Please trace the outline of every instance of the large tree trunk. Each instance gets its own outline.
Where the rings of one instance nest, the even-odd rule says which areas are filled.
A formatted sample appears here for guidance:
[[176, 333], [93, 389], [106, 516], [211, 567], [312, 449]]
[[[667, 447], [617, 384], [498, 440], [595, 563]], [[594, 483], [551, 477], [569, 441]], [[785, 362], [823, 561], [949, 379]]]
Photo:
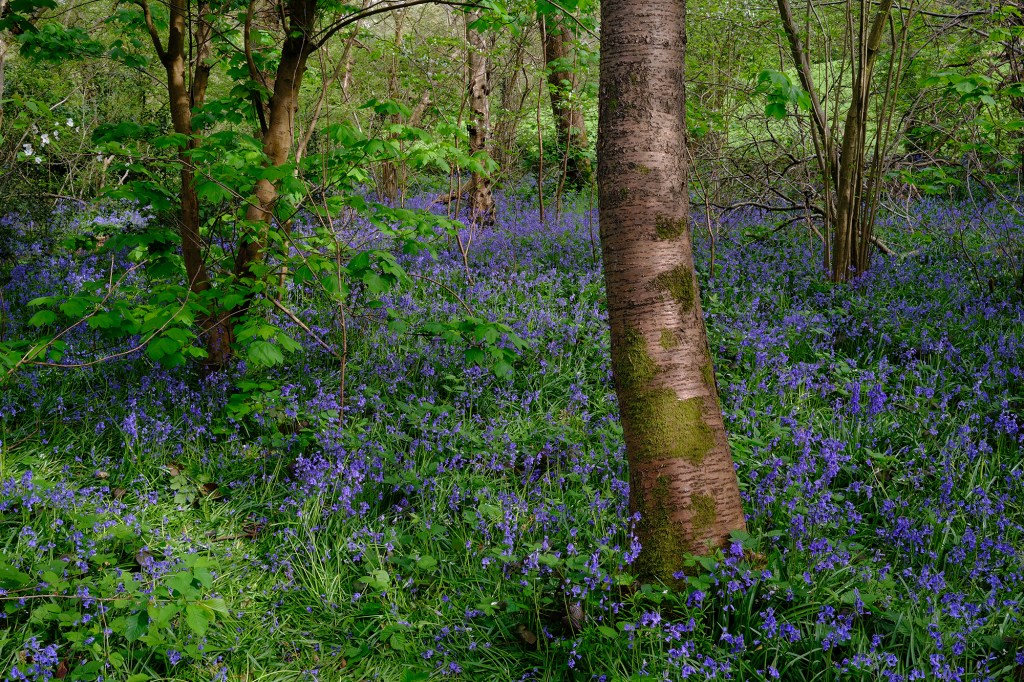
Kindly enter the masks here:
[[[200, 230], [199, 204], [195, 189], [195, 178], [191, 155], [196, 146], [192, 125], [192, 100], [197, 96], [201, 99], [205, 94], [205, 79], [197, 83], [195, 78], [191, 88], [186, 79], [186, 51], [190, 34], [188, 0], [176, 0], [170, 4], [170, 15], [166, 49], [162, 44], [151, 16], [149, 7], [145, 0], [139, 0], [137, 4], [143, 9], [152, 41], [166, 74], [172, 125], [176, 133], [187, 136], [188, 144], [179, 152], [180, 174], [180, 232], [183, 259], [190, 292], [200, 296], [212, 286], [204, 258], [204, 247]], [[214, 366], [223, 366], [231, 357], [232, 331], [228, 317], [215, 311], [197, 320], [204, 334], [208, 363]], [[203, 67], [201, 57], [195, 63]]]
[[600, 224], [609, 313], [613, 369], [629, 461], [631, 511], [642, 516], [636, 531], [642, 546], [637, 569], [644, 578], [670, 581], [683, 569], [684, 552], [703, 553], [726, 544], [732, 531], [745, 528], [738, 484], [720, 408], [695, 275], [688, 214], [684, 74], [686, 37], [685, 3], [680, 0], [605, 0], [601, 7], [602, 29], [598, 163]]
[[[466, 36], [468, 47], [468, 93], [470, 113], [468, 125], [470, 154], [486, 153], [490, 128], [490, 76], [488, 68], [488, 55], [494, 43], [483, 34], [469, 27], [480, 18], [480, 12], [471, 12], [466, 15]], [[493, 221], [495, 206], [491, 190], [491, 182], [488, 175], [474, 172], [471, 183], [469, 206], [473, 221], [487, 223]]]
[[589, 185], [592, 178], [592, 169], [589, 161], [585, 156], [588, 145], [585, 120], [582, 109], [574, 99], [579, 79], [571, 63], [572, 34], [566, 29], [564, 22], [554, 17], [540, 17], [549, 93], [559, 146], [565, 155], [565, 176], [570, 185], [580, 187]]

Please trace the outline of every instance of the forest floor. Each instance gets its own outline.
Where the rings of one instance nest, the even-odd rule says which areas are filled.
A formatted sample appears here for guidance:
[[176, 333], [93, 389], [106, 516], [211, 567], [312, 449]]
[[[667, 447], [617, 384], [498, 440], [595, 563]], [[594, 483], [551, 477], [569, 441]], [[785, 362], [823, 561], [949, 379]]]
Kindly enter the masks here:
[[[137, 354], [74, 371], [40, 367], [20, 374], [0, 397], [0, 679], [209, 680], [562, 680], [731, 679], [1024, 680], [1024, 304], [998, 248], [1024, 236], [1019, 217], [999, 207], [924, 202], [883, 220], [882, 234], [904, 258], [877, 257], [871, 272], [847, 287], [825, 283], [813, 233], [776, 230], [757, 214], [732, 214], [720, 225], [713, 278], [703, 220], [695, 220], [705, 313], [749, 527], [722, 556], [694, 562], [693, 575], [675, 589], [638, 585], [629, 570], [638, 548], [631, 538], [623, 446], [610, 374], [595, 214], [569, 212], [541, 223], [536, 211], [506, 200], [497, 226], [474, 239], [466, 266], [457, 250], [403, 259], [417, 283], [350, 321], [344, 425], [340, 425], [338, 362], [285, 318], [280, 323], [308, 348], [282, 369], [201, 375], [189, 368], [163, 369]], [[452, 317], [464, 309], [510, 325], [527, 343], [509, 379], [467, 362], [464, 346], [388, 328], [385, 310], [392, 310], [411, 323]], [[25, 333], [30, 299], [67, 294], [106, 272], [103, 257], [63, 253], [25, 258], [3, 287], [3, 335]], [[315, 332], [334, 339], [336, 313], [309, 292], [295, 291], [289, 303]], [[93, 330], [70, 333], [69, 358], [100, 352]]]

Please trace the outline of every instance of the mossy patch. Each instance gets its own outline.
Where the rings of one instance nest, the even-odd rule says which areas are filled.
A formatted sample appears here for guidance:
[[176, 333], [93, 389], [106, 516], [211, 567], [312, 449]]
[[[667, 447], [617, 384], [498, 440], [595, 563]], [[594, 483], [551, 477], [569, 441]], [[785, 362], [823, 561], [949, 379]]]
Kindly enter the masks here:
[[659, 274], [655, 279], [655, 285], [660, 289], [668, 293], [680, 306], [683, 312], [688, 312], [693, 309], [696, 295], [693, 273], [691, 269], [684, 265], [680, 265], [670, 270]]
[[683, 458], [695, 465], [701, 464], [707, 454], [714, 447], [714, 432], [705, 422], [703, 416], [704, 400], [699, 397], [680, 400], [672, 389], [654, 389], [639, 392], [623, 406], [623, 413], [629, 426], [638, 459], [669, 458]]
[[675, 583], [674, 574], [684, 569], [684, 556], [688, 549], [688, 542], [680, 527], [672, 518], [672, 497], [667, 476], [659, 476], [652, 490], [644, 492], [640, 520], [637, 531], [643, 548], [637, 563], [637, 569], [642, 576], [649, 576], [669, 584]]
[[639, 391], [648, 385], [657, 373], [658, 367], [648, 351], [647, 342], [643, 334], [639, 329], [627, 327], [623, 335], [623, 342], [619, 351], [615, 354], [614, 361], [615, 376], [621, 390], [631, 393]]
[[694, 514], [692, 524], [695, 534], [700, 536], [705, 531], [713, 527], [716, 519], [716, 502], [713, 496], [698, 493], [690, 496], [690, 507]]
[[716, 380], [713, 366], [710, 360], [707, 360], [701, 367], [702, 376], [706, 385], [712, 388], [716, 386]]
[[679, 346], [680, 341], [678, 336], [674, 330], [665, 328], [661, 331], [660, 338], [660, 346], [665, 350], [671, 350]]
[[655, 221], [655, 227], [656, 237], [661, 240], [668, 240], [675, 239], [683, 235], [687, 227], [687, 221], [684, 219], [676, 219], [662, 215], [657, 215]]

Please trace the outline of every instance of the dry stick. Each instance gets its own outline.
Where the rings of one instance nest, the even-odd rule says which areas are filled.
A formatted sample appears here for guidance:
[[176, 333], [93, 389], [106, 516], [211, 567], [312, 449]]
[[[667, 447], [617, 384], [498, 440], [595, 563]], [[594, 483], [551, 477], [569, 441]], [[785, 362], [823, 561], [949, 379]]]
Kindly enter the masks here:
[[697, 171], [693, 155], [688, 144], [686, 150], [692, 174], [698, 185], [702, 194], [705, 207], [705, 213], [706, 225], [710, 242], [710, 280], [713, 281], [715, 276], [715, 254], [716, 242], [710, 214], [711, 210], [710, 200], [707, 189]]
[[[344, 296], [339, 296], [338, 310], [342, 336], [342, 351], [340, 359], [339, 396], [339, 426], [344, 426], [345, 404], [345, 388], [347, 368], [348, 347], [347, 330], [347, 319], [345, 313], [345, 300]], [[339, 284], [339, 290], [341, 290], [340, 282], [342, 274], [340, 241], [335, 235], [337, 273]]]
[[340, 358], [340, 355], [318, 335], [309, 328], [295, 313], [285, 306], [279, 301], [275, 299], [267, 299], [277, 308], [308, 334], [309, 336], [328, 352], [336, 358]]
[[[36, 363], [30, 359], [51, 346], [55, 342], [79, 326], [99, 313], [103, 306], [113, 293], [115, 284], [113, 278], [114, 257], [112, 255], [110, 273], [108, 280], [108, 290], [106, 294], [90, 313], [62, 331], [44, 343], [35, 345], [25, 353], [19, 361], [12, 366], [4, 376], [3, 381], [7, 380], [24, 364], [55, 366], [60, 367], [66, 366], [49, 363]], [[132, 266], [116, 281], [118, 287], [132, 272], [145, 264], [149, 260], [144, 260]], [[164, 328], [160, 327], [154, 335]], [[101, 360], [88, 364], [97, 364]], [[79, 365], [66, 365], [72, 367]]]
[[0, 342], [3, 342], [6, 332], [6, 327], [7, 319], [5, 302], [2, 288], [0, 288]]
[[[28, 365], [69, 369], [89, 367], [117, 358], [125, 356], [145, 348], [149, 342], [169, 326], [179, 313], [187, 307], [191, 289], [186, 294], [185, 298], [175, 315], [171, 316], [168, 320], [137, 345], [124, 351], [110, 354], [92, 361], [81, 363], [53, 363], [28, 361]], [[54, 337], [47, 345], [58, 338]], [[88, 316], [90, 317], [98, 312], [98, 310]], [[72, 327], [64, 331], [69, 331]]]

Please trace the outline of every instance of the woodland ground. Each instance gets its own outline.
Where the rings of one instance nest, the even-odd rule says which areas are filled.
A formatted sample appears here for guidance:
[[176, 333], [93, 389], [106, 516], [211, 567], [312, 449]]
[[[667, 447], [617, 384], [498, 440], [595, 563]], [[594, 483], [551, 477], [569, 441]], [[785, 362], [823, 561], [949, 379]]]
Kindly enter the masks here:
[[[32, 369], [0, 392], [0, 673], [1, 679], [209, 680], [562, 680], [723, 679], [1024, 680], [1024, 457], [1024, 305], [997, 247], [1022, 239], [1021, 219], [1004, 207], [922, 202], [884, 218], [881, 233], [907, 258], [876, 258], [874, 270], [847, 287], [825, 283], [814, 236], [795, 228], [778, 231], [759, 214], [731, 214], [721, 225], [713, 280], [702, 218], [695, 220], [705, 311], [750, 530], [717, 559], [703, 559], [675, 590], [637, 585], [629, 571], [637, 550], [629, 531], [624, 455], [611, 382], [595, 213], [569, 212], [542, 225], [536, 211], [510, 199], [502, 202], [499, 223], [472, 243], [468, 276], [458, 251], [404, 259], [408, 271], [428, 277], [351, 321], [344, 427], [338, 427], [338, 363], [285, 318], [281, 323], [307, 350], [281, 370], [247, 371], [242, 366], [206, 378], [187, 368], [164, 370], [138, 354], [78, 370]], [[388, 329], [384, 310], [398, 311], [409, 323], [453, 316], [463, 308], [454, 291], [480, 316], [508, 323], [528, 344], [508, 380], [467, 362], [464, 346]], [[74, 291], [109, 267], [103, 256], [21, 251], [3, 289], [2, 335], [27, 334], [28, 300]], [[336, 338], [335, 314], [309, 292], [295, 290], [288, 303], [324, 338]], [[127, 210], [65, 217], [73, 231], [142, 221]], [[105, 351], [93, 330], [72, 333], [69, 359], [87, 359]]]

